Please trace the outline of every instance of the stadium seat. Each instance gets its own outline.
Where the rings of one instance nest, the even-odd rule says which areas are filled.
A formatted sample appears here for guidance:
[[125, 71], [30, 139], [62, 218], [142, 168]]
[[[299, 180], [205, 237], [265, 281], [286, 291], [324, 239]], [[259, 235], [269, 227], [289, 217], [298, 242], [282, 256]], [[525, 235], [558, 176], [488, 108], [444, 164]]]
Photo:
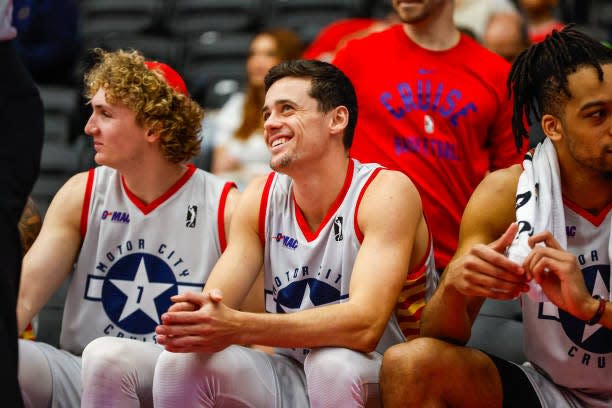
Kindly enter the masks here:
[[214, 85], [225, 79], [235, 81], [240, 85], [246, 82], [246, 60], [249, 50], [252, 34], [245, 33], [210, 32], [187, 44], [184, 72], [184, 76], [191, 94], [193, 98], [203, 105], [206, 105], [206, 95], [209, 90], [214, 89]]
[[305, 44], [309, 44], [316, 36], [322, 28], [335, 21], [346, 18], [355, 17], [362, 17], [366, 9], [366, 2], [363, 0], [267, 0], [269, 10], [266, 14], [264, 25], [269, 28], [282, 26], [293, 30], [299, 34]]
[[172, 8], [169, 12], [169, 16], [163, 23], [172, 35], [179, 36], [189, 40], [196, 39], [208, 31], [252, 32], [257, 30], [260, 18], [259, 14], [262, 9], [262, 0], [176, 0]]
[[45, 141], [61, 142], [67, 143], [71, 140], [74, 129], [77, 112], [77, 105], [79, 101], [78, 91], [73, 87], [53, 85], [39, 85], [39, 92], [43, 102], [44, 110], [45, 136]]
[[165, 10], [163, 0], [84, 0], [80, 2], [81, 16], [81, 33], [85, 38], [98, 37], [114, 32], [123, 33], [141, 33], [151, 31], [158, 29], [162, 14]]
[[520, 306], [518, 299], [506, 301], [502, 301], [487, 299], [484, 303], [472, 328], [472, 334], [468, 346], [477, 348], [491, 354], [520, 364], [526, 361], [523, 350], [523, 331], [522, 316]]

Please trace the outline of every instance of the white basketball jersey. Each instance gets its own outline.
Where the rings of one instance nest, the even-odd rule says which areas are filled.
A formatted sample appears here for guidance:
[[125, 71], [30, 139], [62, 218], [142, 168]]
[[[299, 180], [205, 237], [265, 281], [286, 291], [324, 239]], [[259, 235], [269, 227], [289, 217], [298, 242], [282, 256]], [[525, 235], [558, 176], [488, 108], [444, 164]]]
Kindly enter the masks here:
[[163, 195], [146, 206], [129, 191], [118, 172], [105, 166], [90, 169], [81, 220], [81, 228], [84, 239], [66, 298], [60, 341], [60, 347], [80, 356], [84, 347], [94, 339], [103, 336], [114, 336], [155, 343], [155, 328], [160, 322], [160, 316], [171, 306], [170, 296], [188, 291], [201, 291], [210, 271], [225, 248], [224, 223], [224, 208], [227, 195], [233, 185], [190, 165], [185, 175]]
[[[605, 398], [612, 405], [612, 331], [599, 325], [590, 326], [558, 308], [552, 302], [534, 303], [526, 294], [521, 296], [524, 319], [525, 351], [527, 359], [542, 370], [557, 384], [572, 390], [578, 398], [588, 402], [589, 394], [597, 399]], [[591, 215], [569, 202], [565, 202], [565, 215], [568, 250], [576, 255], [583, 274], [586, 286], [591, 294], [610, 299], [610, 256], [609, 249], [611, 237], [612, 206], [597, 217]]]
[[[361, 244], [362, 235], [356, 223], [356, 215], [362, 195], [381, 168], [378, 164], [362, 164], [355, 160], [350, 160], [344, 186], [317, 231], [311, 231], [294, 199], [291, 180], [288, 176], [276, 173], [270, 175], [264, 189], [261, 206], [260, 221], [260, 238], [265, 248], [264, 264], [265, 270], [264, 278], [266, 311], [270, 313], [290, 313], [325, 305], [335, 304], [347, 301], [349, 296], [349, 287], [354, 263]], [[382, 352], [391, 345], [405, 340], [394, 315], [390, 321], [377, 349]], [[302, 363], [309, 349], [276, 349], [280, 353], [289, 355]]]

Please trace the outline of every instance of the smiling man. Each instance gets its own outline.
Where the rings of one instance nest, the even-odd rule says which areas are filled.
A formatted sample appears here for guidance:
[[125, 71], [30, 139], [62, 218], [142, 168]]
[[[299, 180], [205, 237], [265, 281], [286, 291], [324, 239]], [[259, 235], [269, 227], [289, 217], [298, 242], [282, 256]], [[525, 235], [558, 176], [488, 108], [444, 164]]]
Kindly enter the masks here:
[[183, 81], [177, 72], [165, 64], [147, 61], [136, 52], [105, 52], [98, 50], [99, 62], [86, 76], [86, 89], [93, 111], [84, 131], [93, 138], [97, 168], [74, 176], [58, 191], [49, 208], [40, 233], [24, 260], [18, 307], [19, 331], [23, 330], [67, 276], [73, 271], [65, 305], [59, 350], [44, 343], [20, 340], [19, 378], [26, 406], [39, 407], [106, 407], [152, 406], [151, 388], [155, 362], [162, 349], [156, 344], [155, 328], [170, 304], [170, 296], [187, 291], [200, 291], [211, 269], [225, 247], [225, 234], [237, 192], [232, 185], [185, 163], [200, 151], [199, 130], [203, 112], [189, 97]]
[[[422, 213], [419, 195], [410, 180], [400, 172], [386, 170], [375, 164], [362, 164], [348, 157], [357, 116], [357, 102], [351, 82], [333, 65], [318, 61], [291, 61], [272, 67], [265, 80], [267, 92], [263, 108], [264, 136], [272, 156], [271, 165], [275, 172], [250, 184], [237, 208], [228, 247], [213, 270], [202, 294], [183, 294], [172, 299], [176, 302], [162, 318], [163, 324], [157, 329], [158, 341], [169, 350], [161, 355], [155, 373], [154, 395], [155, 407], [198, 406], [322, 407], [379, 406], [378, 375], [382, 352], [391, 345], [403, 341], [414, 327], [405, 326], [406, 309], [436, 284], [425, 280], [435, 277], [429, 231]], [[247, 313], [236, 310], [263, 265], [266, 313]], [[254, 344], [277, 347], [274, 355], [237, 345]]]
[[[471, 198], [462, 220], [459, 249], [444, 273], [440, 285], [423, 313], [421, 338], [389, 349], [385, 355], [381, 375], [385, 407], [487, 407], [602, 408], [612, 406], [612, 315], [610, 263], [612, 256], [612, 50], [574, 29], [563, 29], [522, 53], [514, 63], [508, 82], [514, 95], [513, 130], [518, 141], [528, 137], [525, 117], [539, 119], [546, 137], [525, 159], [523, 166], [517, 165], [491, 173], [479, 186]], [[485, 298], [509, 299], [520, 295], [525, 330], [524, 349], [528, 362], [521, 366], [475, 349], [461, 347], [468, 341], [474, 320]]]

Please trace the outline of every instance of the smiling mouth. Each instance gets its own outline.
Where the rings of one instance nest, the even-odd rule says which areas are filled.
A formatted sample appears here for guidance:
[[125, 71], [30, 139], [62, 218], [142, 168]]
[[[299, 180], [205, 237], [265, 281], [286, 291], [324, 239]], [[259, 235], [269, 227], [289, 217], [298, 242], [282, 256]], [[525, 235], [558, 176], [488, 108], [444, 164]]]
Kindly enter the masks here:
[[288, 140], [288, 138], [282, 137], [273, 141], [271, 145], [272, 148], [279, 146], [287, 142]]

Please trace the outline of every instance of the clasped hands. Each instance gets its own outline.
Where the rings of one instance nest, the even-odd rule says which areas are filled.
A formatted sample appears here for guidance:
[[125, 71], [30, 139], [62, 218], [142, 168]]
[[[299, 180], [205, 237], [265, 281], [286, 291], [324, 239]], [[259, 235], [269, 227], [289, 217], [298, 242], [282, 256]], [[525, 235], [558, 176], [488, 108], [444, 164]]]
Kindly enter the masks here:
[[156, 343], [163, 345], [167, 351], [178, 352], [217, 352], [237, 342], [234, 341], [239, 329], [232, 323], [231, 316], [236, 311], [227, 307], [222, 303], [223, 295], [220, 289], [214, 289], [205, 293], [186, 292], [172, 297], [171, 299], [174, 303], [161, 317], [161, 324], [156, 327]]

